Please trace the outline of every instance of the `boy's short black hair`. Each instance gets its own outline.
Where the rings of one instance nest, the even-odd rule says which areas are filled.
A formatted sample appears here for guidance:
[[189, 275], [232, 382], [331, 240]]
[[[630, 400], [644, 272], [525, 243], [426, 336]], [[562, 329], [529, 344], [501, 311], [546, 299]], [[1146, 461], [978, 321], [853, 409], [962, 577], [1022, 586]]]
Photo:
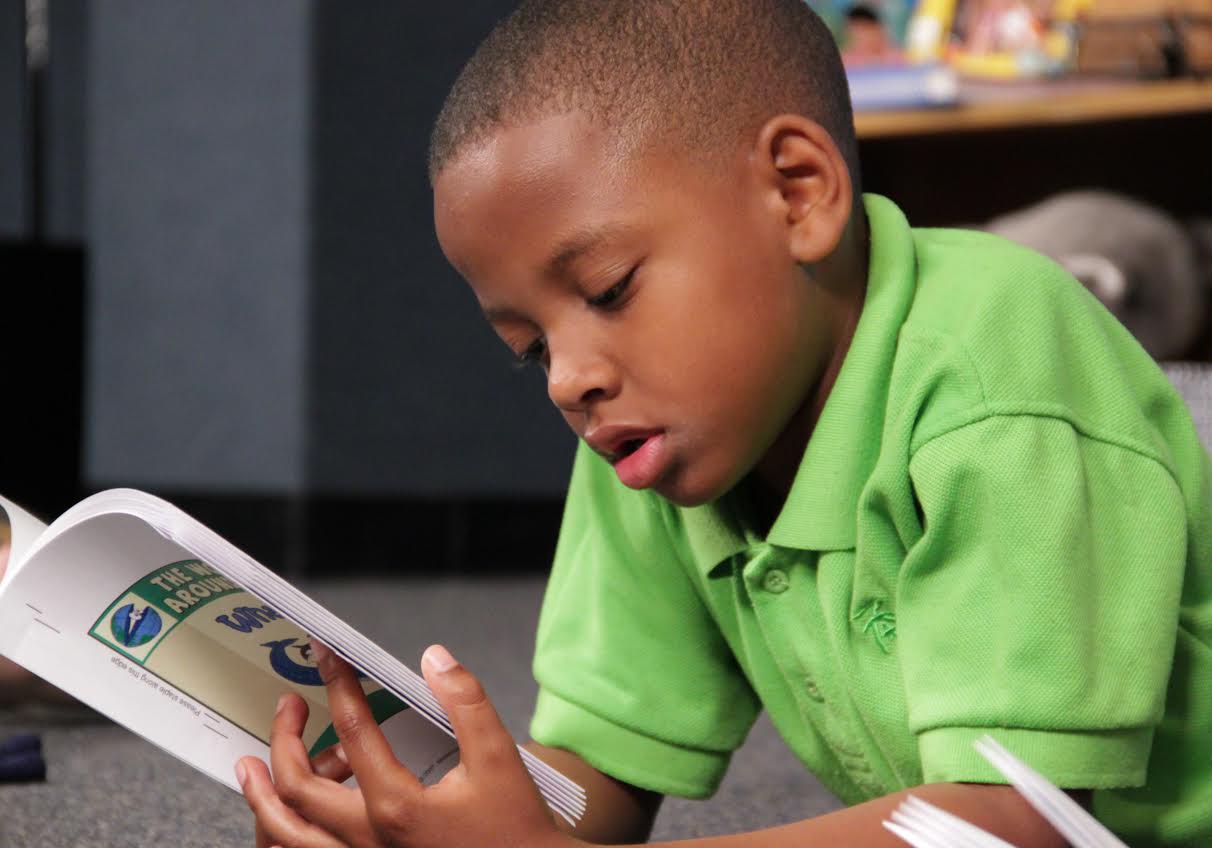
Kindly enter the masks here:
[[512, 126], [577, 108], [628, 143], [650, 143], [655, 139], [693, 147], [702, 156], [730, 149], [771, 116], [785, 112], [799, 113], [821, 124], [833, 138], [847, 162], [856, 190], [859, 182], [856, 145], [848, 87], [838, 51], [830, 31], [803, 0], [526, 0], [493, 30], [461, 72], [445, 102], [432, 133], [429, 166], [431, 180], [461, 152], [503, 126]]

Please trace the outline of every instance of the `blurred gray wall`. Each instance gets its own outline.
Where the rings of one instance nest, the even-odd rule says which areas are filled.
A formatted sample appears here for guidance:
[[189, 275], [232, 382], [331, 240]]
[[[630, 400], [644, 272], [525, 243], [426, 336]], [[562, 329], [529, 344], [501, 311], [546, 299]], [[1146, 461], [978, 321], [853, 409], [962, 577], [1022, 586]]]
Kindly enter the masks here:
[[[88, 65], [85, 239], [89, 249], [90, 311], [86, 476], [95, 485], [119, 483], [178, 490], [453, 496], [559, 493], [566, 484], [573, 439], [548, 403], [538, 374], [518, 374], [439, 250], [433, 232], [425, 160], [429, 127], [458, 69], [512, 0], [470, 0], [456, 4], [321, 0], [91, 0], [84, 53]], [[70, 202], [63, 202], [60, 226], [71, 230]]]
[[87, 246], [89, 255], [89, 334], [86, 474], [90, 481], [178, 489], [293, 491], [305, 485], [304, 450], [307, 376], [309, 130], [311, 4], [296, 0], [92, 0], [88, 30]]

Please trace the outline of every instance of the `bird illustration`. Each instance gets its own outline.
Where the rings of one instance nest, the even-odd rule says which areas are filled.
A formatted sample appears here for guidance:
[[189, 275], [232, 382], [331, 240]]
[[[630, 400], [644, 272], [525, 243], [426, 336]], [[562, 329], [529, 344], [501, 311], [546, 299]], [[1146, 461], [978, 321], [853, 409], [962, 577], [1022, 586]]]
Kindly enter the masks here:
[[[280, 676], [297, 684], [322, 687], [323, 683], [318, 669], [313, 665], [296, 662], [287, 650], [297, 642], [297, 637], [262, 643], [262, 646], [270, 648], [269, 659], [271, 667]], [[311, 662], [311, 645], [306, 642], [294, 648], [304, 662]]]

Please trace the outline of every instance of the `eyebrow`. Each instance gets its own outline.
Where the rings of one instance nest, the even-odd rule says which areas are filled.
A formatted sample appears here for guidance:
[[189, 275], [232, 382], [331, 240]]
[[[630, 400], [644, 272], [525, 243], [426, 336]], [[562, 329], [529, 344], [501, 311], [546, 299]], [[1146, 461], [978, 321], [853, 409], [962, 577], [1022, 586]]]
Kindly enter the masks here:
[[491, 324], [501, 320], [508, 320], [522, 317], [517, 311], [510, 308], [484, 308], [481, 313]]
[[592, 251], [602, 242], [615, 237], [626, 231], [626, 227], [620, 224], [609, 224], [590, 227], [575, 233], [559, 243], [543, 267], [543, 273], [548, 276], [560, 276], [566, 273], [569, 266], [582, 256]]

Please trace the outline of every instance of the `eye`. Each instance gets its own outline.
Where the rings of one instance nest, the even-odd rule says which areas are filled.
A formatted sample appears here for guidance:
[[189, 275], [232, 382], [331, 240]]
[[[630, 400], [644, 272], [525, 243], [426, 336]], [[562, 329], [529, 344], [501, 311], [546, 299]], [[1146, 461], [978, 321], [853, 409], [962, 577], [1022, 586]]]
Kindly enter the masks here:
[[546, 355], [546, 343], [544, 338], [540, 336], [533, 341], [520, 353], [516, 355], [516, 361], [515, 365], [518, 367], [524, 367], [536, 364], [542, 364]]
[[632, 268], [622, 279], [598, 295], [588, 298], [587, 301], [591, 306], [599, 308], [608, 308], [619, 305], [620, 300], [627, 291], [635, 274], [636, 268]]

